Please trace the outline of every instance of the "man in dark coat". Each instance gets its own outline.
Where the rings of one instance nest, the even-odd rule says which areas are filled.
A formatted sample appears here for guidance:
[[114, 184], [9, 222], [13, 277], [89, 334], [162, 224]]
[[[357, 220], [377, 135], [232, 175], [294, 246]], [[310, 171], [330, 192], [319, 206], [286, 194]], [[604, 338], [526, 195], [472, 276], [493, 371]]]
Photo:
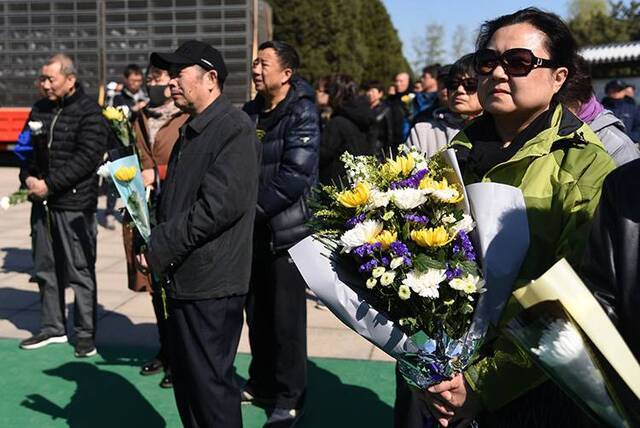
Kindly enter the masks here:
[[292, 47], [282, 42], [271, 41], [261, 44], [252, 68], [253, 80], [259, 95], [244, 107], [257, 126], [256, 132], [262, 143], [262, 162], [254, 239], [254, 255], [251, 288], [246, 309], [252, 355], [248, 382], [242, 393], [243, 401], [274, 406], [265, 427], [289, 427], [296, 423], [302, 414], [306, 388], [306, 284], [286, 251], [310, 232], [305, 224], [310, 215], [305, 200], [318, 177], [318, 149], [320, 133], [320, 117], [314, 102], [314, 89], [295, 74], [299, 64], [298, 55]]
[[598, 210], [594, 218], [587, 247], [584, 256], [581, 275], [616, 323], [621, 334], [638, 360], [640, 360], [640, 332], [638, 325], [639, 319], [637, 309], [640, 305], [640, 273], [639, 269], [640, 251], [640, 194], [637, 190], [640, 185], [640, 160], [634, 160], [613, 171], [605, 180]]
[[96, 212], [98, 192], [98, 178], [96, 171], [106, 150], [109, 129], [98, 104], [83, 92], [82, 87], [77, 83], [75, 66], [69, 57], [59, 54], [50, 58], [42, 68], [38, 84], [45, 97], [34, 104], [29, 118], [34, 154], [29, 163], [23, 166], [20, 173], [21, 182], [28, 190], [32, 202], [31, 223], [36, 279], [40, 287], [42, 316], [40, 332], [20, 343], [21, 349], [36, 349], [50, 344], [67, 342], [64, 293], [66, 287], [71, 286], [75, 294], [74, 315], [74, 326], [76, 338], [75, 357], [88, 357], [96, 354], [95, 341], [97, 303], [95, 266], [96, 250]]
[[234, 107], [222, 91], [227, 72], [221, 53], [204, 42], [187, 41], [173, 53], [151, 54], [151, 64], [158, 68], [169, 71], [171, 95], [177, 107], [192, 116], [181, 128], [180, 138], [173, 148], [158, 210], [158, 225], [152, 229], [148, 251], [140, 260], [142, 267], [148, 262], [156, 276], [166, 278], [170, 356], [175, 396], [182, 423], [187, 427], [241, 427], [240, 392], [234, 381], [233, 366], [243, 322], [242, 312], [249, 286], [255, 206], [258, 186], [259, 148], [253, 125], [246, 114]]
[[602, 101], [602, 105], [613, 112], [615, 116], [623, 122], [626, 134], [636, 143], [640, 143], [640, 109], [636, 104], [634, 98], [630, 97], [627, 92], [632, 86], [621, 80], [617, 79], [609, 82], [605, 87], [605, 91], [607, 95]]

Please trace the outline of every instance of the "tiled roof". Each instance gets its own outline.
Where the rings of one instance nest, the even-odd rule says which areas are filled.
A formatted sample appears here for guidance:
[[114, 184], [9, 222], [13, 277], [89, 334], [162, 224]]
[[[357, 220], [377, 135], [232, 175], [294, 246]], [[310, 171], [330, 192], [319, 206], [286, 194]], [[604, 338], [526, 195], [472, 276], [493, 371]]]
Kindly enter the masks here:
[[595, 64], [604, 63], [611, 63], [631, 61], [640, 59], [640, 41], [635, 41], [633, 42], [617, 43], [601, 45], [591, 46], [586, 47], [580, 50], [580, 55], [589, 63]]

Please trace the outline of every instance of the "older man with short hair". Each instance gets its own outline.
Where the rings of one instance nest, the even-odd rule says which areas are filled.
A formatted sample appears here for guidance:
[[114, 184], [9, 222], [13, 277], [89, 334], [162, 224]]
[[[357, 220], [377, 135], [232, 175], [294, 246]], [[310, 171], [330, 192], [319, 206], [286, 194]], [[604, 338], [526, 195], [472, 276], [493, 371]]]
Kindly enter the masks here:
[[74, 322], [76, 339], [75, 352], [76, 358], [96, 355], [95, 341], [97, 302], [95, 266], [96, 254], [96, 211], [98, 192], [98, 179], [96, 172], [107, 146], [108, 128], [97, 102], [85, 94], [77, 81], [74, 63], [67, 55], [56, 54], [42, 67], [39, 79], [39, 86], [44, 98], [35, 103], [30, 114], [29, 123], [37, 132], [32, 132], [34, 155], [31, 161], [21, 169], [20, 179], [29, 192], [32, 203], [31, 220], [35, 270], [35, 276], [40, 288], [42, 313], [40, 332], [20, 343], [21, 349], [30, 350], [40, 348], [53, 343], [67, 343], [64, 294], [68, 285], [75, 293]]
[[[233, 106], [222, 90], [227, 73], [225, 64], [220, 52], [204, 42], [187, 41], [173, 53], [152, 53], [150, 62], [157, 68], [169, 71], [171, 95], [176, 106], [191, 116], [181, 128], [180, 137], [173, 148], [158, 210], [158, 225], [152, 229], [147, 259], [155, 274], [166, 279], [170, 357], [175, 397], [182, 422], [186, 427], [242, 427], [239, 390], [235, 383], [233, 366], [243, 322], [243, 310], [251, 272], [253, 226], [257, 196], [260, 149], [253, 125], [248, 116]], [[140, 262], [143, 266], [147, 263], [142, 256]]]

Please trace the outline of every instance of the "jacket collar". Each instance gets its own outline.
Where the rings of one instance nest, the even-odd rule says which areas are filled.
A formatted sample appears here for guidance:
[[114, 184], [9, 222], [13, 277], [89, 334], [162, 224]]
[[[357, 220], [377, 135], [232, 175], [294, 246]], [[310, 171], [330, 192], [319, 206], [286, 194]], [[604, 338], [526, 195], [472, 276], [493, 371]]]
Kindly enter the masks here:
[[205, 129], [208, 124], [228, 110], [231, 104], [226, 95], [222, 94], [217, 98], [199, 114], [192, 117], [187, 124], [193, 131], [199, 134]]

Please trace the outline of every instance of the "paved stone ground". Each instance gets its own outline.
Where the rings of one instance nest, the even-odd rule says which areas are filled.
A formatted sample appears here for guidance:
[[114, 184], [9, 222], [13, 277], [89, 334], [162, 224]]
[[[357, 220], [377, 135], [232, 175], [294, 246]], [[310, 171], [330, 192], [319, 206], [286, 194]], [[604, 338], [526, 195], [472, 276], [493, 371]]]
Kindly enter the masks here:
[[[98, 239], [98, 256], [96, 268], [98, 283], [98, 322], [97, 345], [122, 345], [152, 348], [157, 346], [157, 333], [149, 294], [131, 292], [126, 286], [126, 268], [121, 236], [121, 227], [119, 223], [113, 232], [99, 226]], [[30, 204], [26, 203], [0, 212], [0, 338], [25, 338], [38, 330], [40, 305], [37, 284], [28, 282], [32, 268], [29, 231], [29, 216]], [[310, 296], [307, 301], [308, 317], [308, 356], [390, 361], [389, 357], [344, 326], [327, 310], [316, 309], [314, 297]], [[9, 194], [18, 188], [18, 168], [0, 167], [0, 197]], [[238, 351], [246, 353], [250, 352], [245, 326]], [[73, 291], [67, 288], [66, 293], [68, 314], [72, 316]], [[105, 201], [102, 197], [98, 207], [104, 207]]]

